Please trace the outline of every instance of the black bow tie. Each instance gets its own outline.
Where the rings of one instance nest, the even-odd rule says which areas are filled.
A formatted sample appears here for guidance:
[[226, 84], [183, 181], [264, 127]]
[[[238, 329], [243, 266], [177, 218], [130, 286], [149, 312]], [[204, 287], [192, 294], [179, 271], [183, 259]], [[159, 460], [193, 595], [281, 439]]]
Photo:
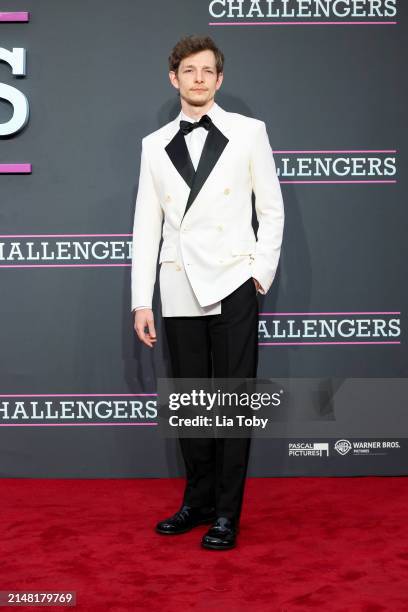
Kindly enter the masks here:
[[203, 115], [199, 121], [194, 123], [188, 121], [180, 120], [180, 131], [185, 135], [192, 131], [194, 129], [198, 127], [203, 127], [207, 130], [209, 130], [212, 124], [211, 118], [207, 115]]

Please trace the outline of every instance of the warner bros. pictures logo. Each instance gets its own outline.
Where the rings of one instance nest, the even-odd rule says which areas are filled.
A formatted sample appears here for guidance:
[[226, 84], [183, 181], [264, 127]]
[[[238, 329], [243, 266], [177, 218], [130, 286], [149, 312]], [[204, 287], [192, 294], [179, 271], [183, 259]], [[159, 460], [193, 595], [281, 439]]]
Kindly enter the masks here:
[[335, 450], [341, 455], [346, 455], [351, 449], [352, 447], [351, 442], [345, 439], [342, 439], [337, 441], [336, 442], [334, 446]]

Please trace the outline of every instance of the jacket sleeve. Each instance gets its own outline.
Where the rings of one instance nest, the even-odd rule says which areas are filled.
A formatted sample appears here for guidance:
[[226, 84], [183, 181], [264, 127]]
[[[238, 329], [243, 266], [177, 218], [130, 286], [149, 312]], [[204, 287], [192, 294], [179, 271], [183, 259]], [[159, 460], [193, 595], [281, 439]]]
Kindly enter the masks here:
[[284, 223], [284, 211], [283, 200], [272, 151], [269, 141], [265, 123], [259, 120], [253, 146], [250, 165], [252, 180], [252, 187], [255, 194], [255, 206], [259, 225], [258, 229], [255, 259], [253, 266], [253, 277], [257, 279], [261, 285], [260, 293], [266, 294], [274, 280], [279, 262]]
[[133, 228], [132, 248], [131, 283], [131, 310], [140, 306], [152, 308], [152, 303], [156, 274], [158, 251], [161, 237], [163, 213], [152, 174], [146, 146], [145, 138], [143, 138], [138, 189], [135, 208]]

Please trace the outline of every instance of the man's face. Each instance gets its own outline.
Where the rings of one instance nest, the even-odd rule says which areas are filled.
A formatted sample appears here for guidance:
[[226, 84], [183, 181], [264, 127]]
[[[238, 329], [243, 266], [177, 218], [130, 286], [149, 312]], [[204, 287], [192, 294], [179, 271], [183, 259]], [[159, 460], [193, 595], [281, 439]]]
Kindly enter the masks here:
[[199, 107], [207, 104], [210, 100], [214, 98], [215, 92], [220, 88], [223, 78], [222, 72], [217, 76], [214, 53], [210, 50], [206, 50], [190, 55], [182, 60], [179, 66], [177, 74], [173, 71], [168, 74], [171, 82], [180, 92], [180, 98], [184, 99], [189, 105]]

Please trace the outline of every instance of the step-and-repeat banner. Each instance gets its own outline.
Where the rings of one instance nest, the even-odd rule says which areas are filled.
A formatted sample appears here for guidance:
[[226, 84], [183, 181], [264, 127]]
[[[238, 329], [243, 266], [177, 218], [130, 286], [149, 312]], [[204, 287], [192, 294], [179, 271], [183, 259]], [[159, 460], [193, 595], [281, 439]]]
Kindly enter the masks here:
[[[317, 386], [316, 403], [309, 398], [294, 416], [277, 418], [276, 436], [253, 440], [249, 476], [407, 474], [408, 416], [404, 403], [408, 365], [405, 331], [407, 303], [406, 263], [408, 254], [406, 77], [408, 6], [401, 0], [191, 0], [139, 2], [131, 0], [57, 0], [1, 0], [0, 11], [0, 474], [4, 477], [150, 477], [183, 475], [183, 466], [176, 440], [161, 437], [158, 426], [157, 381], [170, 375], [157, 285], [153, 302], [159, 340], [152, 351], [137, 340], [130, 311], [131, 232], [138, 181], [142, 137], [164, 125], [179, 113], [179, 99], [168, 78], [168, 55], [179, 38], [188, 34], [210, 34], [226, 56], [224, 82], [215, 99], [224, 109], [265, 120], [284, 197], [286, 219], [279, 271], [267, 296], [259, 298], [259, 379], [315, 379]], [[333, 401], [340, 388], [348, 390], [341, 402]]]

